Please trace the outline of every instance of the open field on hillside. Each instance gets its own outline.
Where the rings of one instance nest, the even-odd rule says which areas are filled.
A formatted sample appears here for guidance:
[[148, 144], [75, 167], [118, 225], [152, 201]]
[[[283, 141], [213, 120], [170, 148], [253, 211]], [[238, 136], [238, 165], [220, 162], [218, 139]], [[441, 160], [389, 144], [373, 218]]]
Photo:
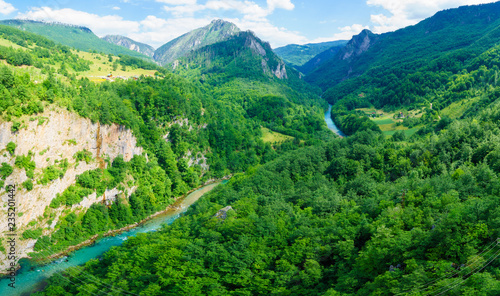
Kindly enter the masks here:
[[480, 100], [480, 97], [476, 97], [471, 99], [466, 99], [455, 102], [454, 102], [447, 107], [441, 110], [440, 112], [443, 116], [447, 116], [453, 119], [455, 119], [461, 117], [467, 109], [471, 108], [472, 106]]
[[[78, 52], [74, 51], [73, 53], [77, 54], [81, 58], [92, 62], [93, 64], [90, 65], [90, 70], [83, 72], [79, 72], [77, 76], [80, 77], [88, 77], [90, 80], [100, 82], [98, 81], [103, 81], [107, 80], [100, 77], [105, 77], [109, 74], [111, 74], [115, 77], [117, 76], [130, 77], [143, 75], [148, 76], [153, 76], [156, 71], [155, 70], [133, 69], [131, 67], [127, 67], [124, 71], [121, 65], [116, 68], [116, 70], [113, 70], [113, 63], [108, 61], [108, 56], [96, 53], [91, 53], [80, 51]], [[113, 61], [119, 60], [119, 57], [113, 56]], [[70, 73], [75, 73], [74, 71], [70, 71]]]
[[[404, 126], [400, 125], [398, 127], [397, 123], [404, 121], [401, 119], [395, 119], [394, 117], [399, 114], [399, 111], [388, 112], [384, 112], [383, 110], [372, 108], [358, 108], [357, 111], [361, 111], [367, 116], [375, 123], [377, 124], [382, 131], [384, 135], [388, 136], [392, 136], [396, 131], [401, 130], [405, 132], [406, 136], [410, 136], [414, 134], [421, 126], [414, 127], [410, 129]], [[423, 110], [418, 109], [405, 112], [408, 116], [412, 117], [419, 118], [423, 115]], [[375, 118], [371, 115], [376, 114]]]
[[[90, 70], [77, 72], [72, 67], [66, 67], [68, 74], [76, 74], [77, 79], [85, 77], [89, 78], [92, 81], [98, 82], [107, 81], [106, 77], [111, 73], [113, 77], [111, 79], [118, 77], [128, 78], [136, 76], [153, 76], [156, 71], [154, 70], [134, 69], [128, 65], [125, 69], [122, 65], [115, 65], [115, 70], [112, 63], [120, 59], [117, 55], [112, 57], [113, 62], [109, 61], [108, 55], [97, 53], [92, 53], [76, 50], [72, 50], [72, 53], [77, 55], [80, 58], [91, 62], [90, 66]], [[45, 77], [46, 75], [42, 73], [41, 69], [30, 66], [23, 66], [19, 68], [29, 69], [30, 74], [35, 80], [39, 81], [43, 80], [41, 76]], [[23, 47], [6, 39], [0, 38], [0, 46], [10, 47], [17, 49], [29, 50], [34, 47], [37, 45], [32, 45], [28, 47]], [[57, 73], [64, 62], [55, 60], [48, 64], [43, 65], [53, 68]], [[66, 79], [61, 74], [62, 79]], [[41, 77], [33, 77], [33, 75]]]
[[267, 143], [278, 143], [283, 142], [287, 140], [293, 139], [293, 137], [276, 132], [264, 127], [261, 127], [262, 135], [262, 140]]
[[12, 41], [1, 38], [0, 39], [0, 46], [12, 47], [12, 48], [16, 49], [21, 48], [25, 49], [24, 47], [20, 46], [19, 45], [12, 42]]

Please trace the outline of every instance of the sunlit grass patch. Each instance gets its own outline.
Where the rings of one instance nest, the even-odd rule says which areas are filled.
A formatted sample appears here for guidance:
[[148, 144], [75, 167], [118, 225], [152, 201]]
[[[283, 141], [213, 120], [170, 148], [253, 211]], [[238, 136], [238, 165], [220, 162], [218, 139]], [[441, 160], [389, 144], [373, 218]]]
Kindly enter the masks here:
[[262, 133], [262, 140], [267, 143], [276, 143], [283, 142], [287, 140], [293, 139], [293, 137], [276, 132], [264, 127], [261, 127]]

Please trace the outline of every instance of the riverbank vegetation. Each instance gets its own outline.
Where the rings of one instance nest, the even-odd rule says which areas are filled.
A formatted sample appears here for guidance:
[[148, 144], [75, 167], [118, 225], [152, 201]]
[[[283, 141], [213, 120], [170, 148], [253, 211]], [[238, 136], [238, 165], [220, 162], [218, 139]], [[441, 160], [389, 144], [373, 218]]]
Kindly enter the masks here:
[[[57, 276], [51, 279], [49, 288], [38, 296], [62, 290], [74, 294], [82, 289], [103, 294], [118, 290], [151, 295], [174, 294], [227, 294], [231, 293], [250, 294], [328, 295], [347, 294], [405, 294], [440, 293], [456, 285], [454, 292], [479, 294], [500, 289], [495, 279], [499, 264], [488, 264], [498, 253], [498, 228], [496, 216], [500, 208], [498, 178], [497, 147], [490, 142], [487, 135], [498, 134], [500, 130], [496, 116], [500, 109], [498, 102], [481, 113], [478, 118], [450, 123], [438, 136], [434, 135], [417, 141], [403, 142], [387, 139], [373, 131], [359, 132], [348, 138], [290, 152], [269, 163], [235, 177], [227, 184], [204, 197], [188, 211], [187, 215], [160, 231], [131, 238], [121, 247], [111, 250], [100, 260], [95, 260], [67, 272], [66, 277], [82, 283], [77, 287]], [[233, 207], [225, 219], [216, 218], [214, 214], [227, 205]], [[135, 274], [126, 272], [134, 268]]]

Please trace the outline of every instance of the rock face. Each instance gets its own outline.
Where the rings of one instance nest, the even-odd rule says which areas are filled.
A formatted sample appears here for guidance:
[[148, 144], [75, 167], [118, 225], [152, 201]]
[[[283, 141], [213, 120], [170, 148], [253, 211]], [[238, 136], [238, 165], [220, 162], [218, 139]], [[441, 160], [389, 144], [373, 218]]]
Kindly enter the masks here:
[[231, 206], [226, 206], [218, 211], [214, 216], [215, 217], [219, 219], [224, 220], [227, 218], [227, 212], [231, 210], [233, 210]]
[[245, 45], [248, 47], [254, 52], [258, 54], [263, 57], [266, 56], [266, 51], [263, 47], [256, 39], [253, 35], [254, 34], [249, 34]]
[[340, 59], [345, 60], [357, 57], [368, 50], [378, 39], [378, 36], [369, 31], [365, 29], [359, 34], [353, 37], [343, 49], [341, 49]]
[[183, 35], [163, 45], [155, 51], [154, 58], [160, 65], [170, 64], [180, 57], [185, 56], [190, 52], [199, 48], [219, 42], [227, 39], [240, 31], [236, 25], [219, 19], [213, 21], [207, 26], [194, 30]]
[[[286, 66], [282, 59], [277, 56], [272, 50], [268, 42], [263, 42], [255, 36], [253, 32], [247, 30], [246, 35], [245, 46], [249, 48], [253, 53], [258, 55], [262, 57], [261, 64], [264, 75], [265, 74], [273, 73], [277, 78], [282, 79], [288, 79], [287, 71], [286, 70]], [[274, 70], [272, 64], [277, 64]]]
[[[123, 155], [125, 161], [129, 161], [135, 154], [142, 154], [142, 148], [136, 146], [137, 140], [130, 130], [117, 125], [99, 125], [60, 108], [37, 115], [39, 120], [30, 121], [25, 119], [24, 127], [14, 133], [11, 130], [12, 122], [0, 122], [0, 163], [8, 163], [14, 168], [13, 172], [5, 181], [5, 185], [16, 184], [15, 201], [16, 212], [15, 221], [17, 229], [16, 250], [18, 258], [26, 257], [27, 253], [31, 252], [36, 241], [32, 239], [20, 240], [21, 235], [31, 221], [37, 221], [36, 228], [49, 228], [55, 226], [63, 209], [57, 209], [55, 217], [50, 221], [42, 216], [54, 198], [75, 182], [76, 176], [88, 170], [97, 169], [100, 165], [96, 157], [113, 159], [119, 155]], [[20, 185], [28, 178], [24, 169], [17, 168], [14, 164], [16, 156], [27, 155], [30, 150], [33, 154], [33, 159], [36, 164], [34, 186], [29, 192]], [[63, 177], [52, 181], [45, 185], [37, 183], [44, 168], [57, 163], [63, 159], [67, 159], [69, 166]], [[81, 161], [77, 163], [73, 157], [75, 153], [84, 149], [91, 152], [94, 160], [88, 163]], [[7, 217], [8, 209], [7, 205], [8, 195], [3, 189], [0, 195], [2, 203], [0, 210], [0, 217]], [[102, 198], [96, 198], [95, 193], [80, 203], [80, 209], [88, 208], [93, 203], [102, 201]], [[6, 235], [9, 231], [6, 219], [0, 219], [0, 238], [6, 239]], [[0, 270], [5, 270], [8, 261], [5, 253], [0, 252]], [[12, 157], [5, 149], [9, 142], [13, 142], [17, 145]], [[112, 189], [105, 195], [111, 198], [118, 193], [116, 189]], [[51, 230], [44, 229], [44, 235], [48, 234]]]
[[103, 37], [102, 38], [102, 39], [113, 44], [114, 44], [125, 47], [129, 49], [143, 54], [152, 58], [154, 55], [155, 50], [152, 46], [142, 43], [138, 42], [126, 37], [118, 35], [107, 35]]
[[274, 72], [275, 76], [280, 79], [288, 79], [288, 78], [285, 65], [283, 62], [280, 62], [277, 67], [275, 71]]
[[333, 49], [333, 52], [323, 54], [323, 59], [314, 58], [311, 62], [307, 64], [307, 68], [302, 68], [308, 73], [305, 80], [326, 89], [341, 82], [350, 78], [358, 76], [362, 74], [364, 70], [364, 65], [368, 65], [366, 55], [374, 51], [371, 49], [379, 45], [381, 40], [385, 40], [389, 33], [379, 35], [375, 34], [366, 29], [356, 35], [343, 47], [339, 49]]

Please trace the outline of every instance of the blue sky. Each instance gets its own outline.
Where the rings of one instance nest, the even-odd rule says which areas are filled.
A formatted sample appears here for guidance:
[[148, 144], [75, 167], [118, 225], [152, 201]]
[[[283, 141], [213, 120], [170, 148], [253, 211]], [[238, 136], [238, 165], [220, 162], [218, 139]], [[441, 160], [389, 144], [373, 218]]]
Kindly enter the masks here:
[[299, 44], [337, 40], [347, 40], [365, 28], [369, 29], [376, 33], [383, 33], [414, 24], [440, 10], [459, 6], [495, 2], [487, 0], [134, 0], [89, 0], [83, 1], [61, 0], [0, 0], [0, 19], [18, 18], [60, 22], [86, 26], [99, 36], [110, 34], [120, 34], [151, 45], [156, 48], [172, 39], [192, 30], [206, 25], [216, 18], [221, 18], [234, 23], [243, 30], [252, 30], [262, 39], [271, 43], [272, 48], [292, 43]]

